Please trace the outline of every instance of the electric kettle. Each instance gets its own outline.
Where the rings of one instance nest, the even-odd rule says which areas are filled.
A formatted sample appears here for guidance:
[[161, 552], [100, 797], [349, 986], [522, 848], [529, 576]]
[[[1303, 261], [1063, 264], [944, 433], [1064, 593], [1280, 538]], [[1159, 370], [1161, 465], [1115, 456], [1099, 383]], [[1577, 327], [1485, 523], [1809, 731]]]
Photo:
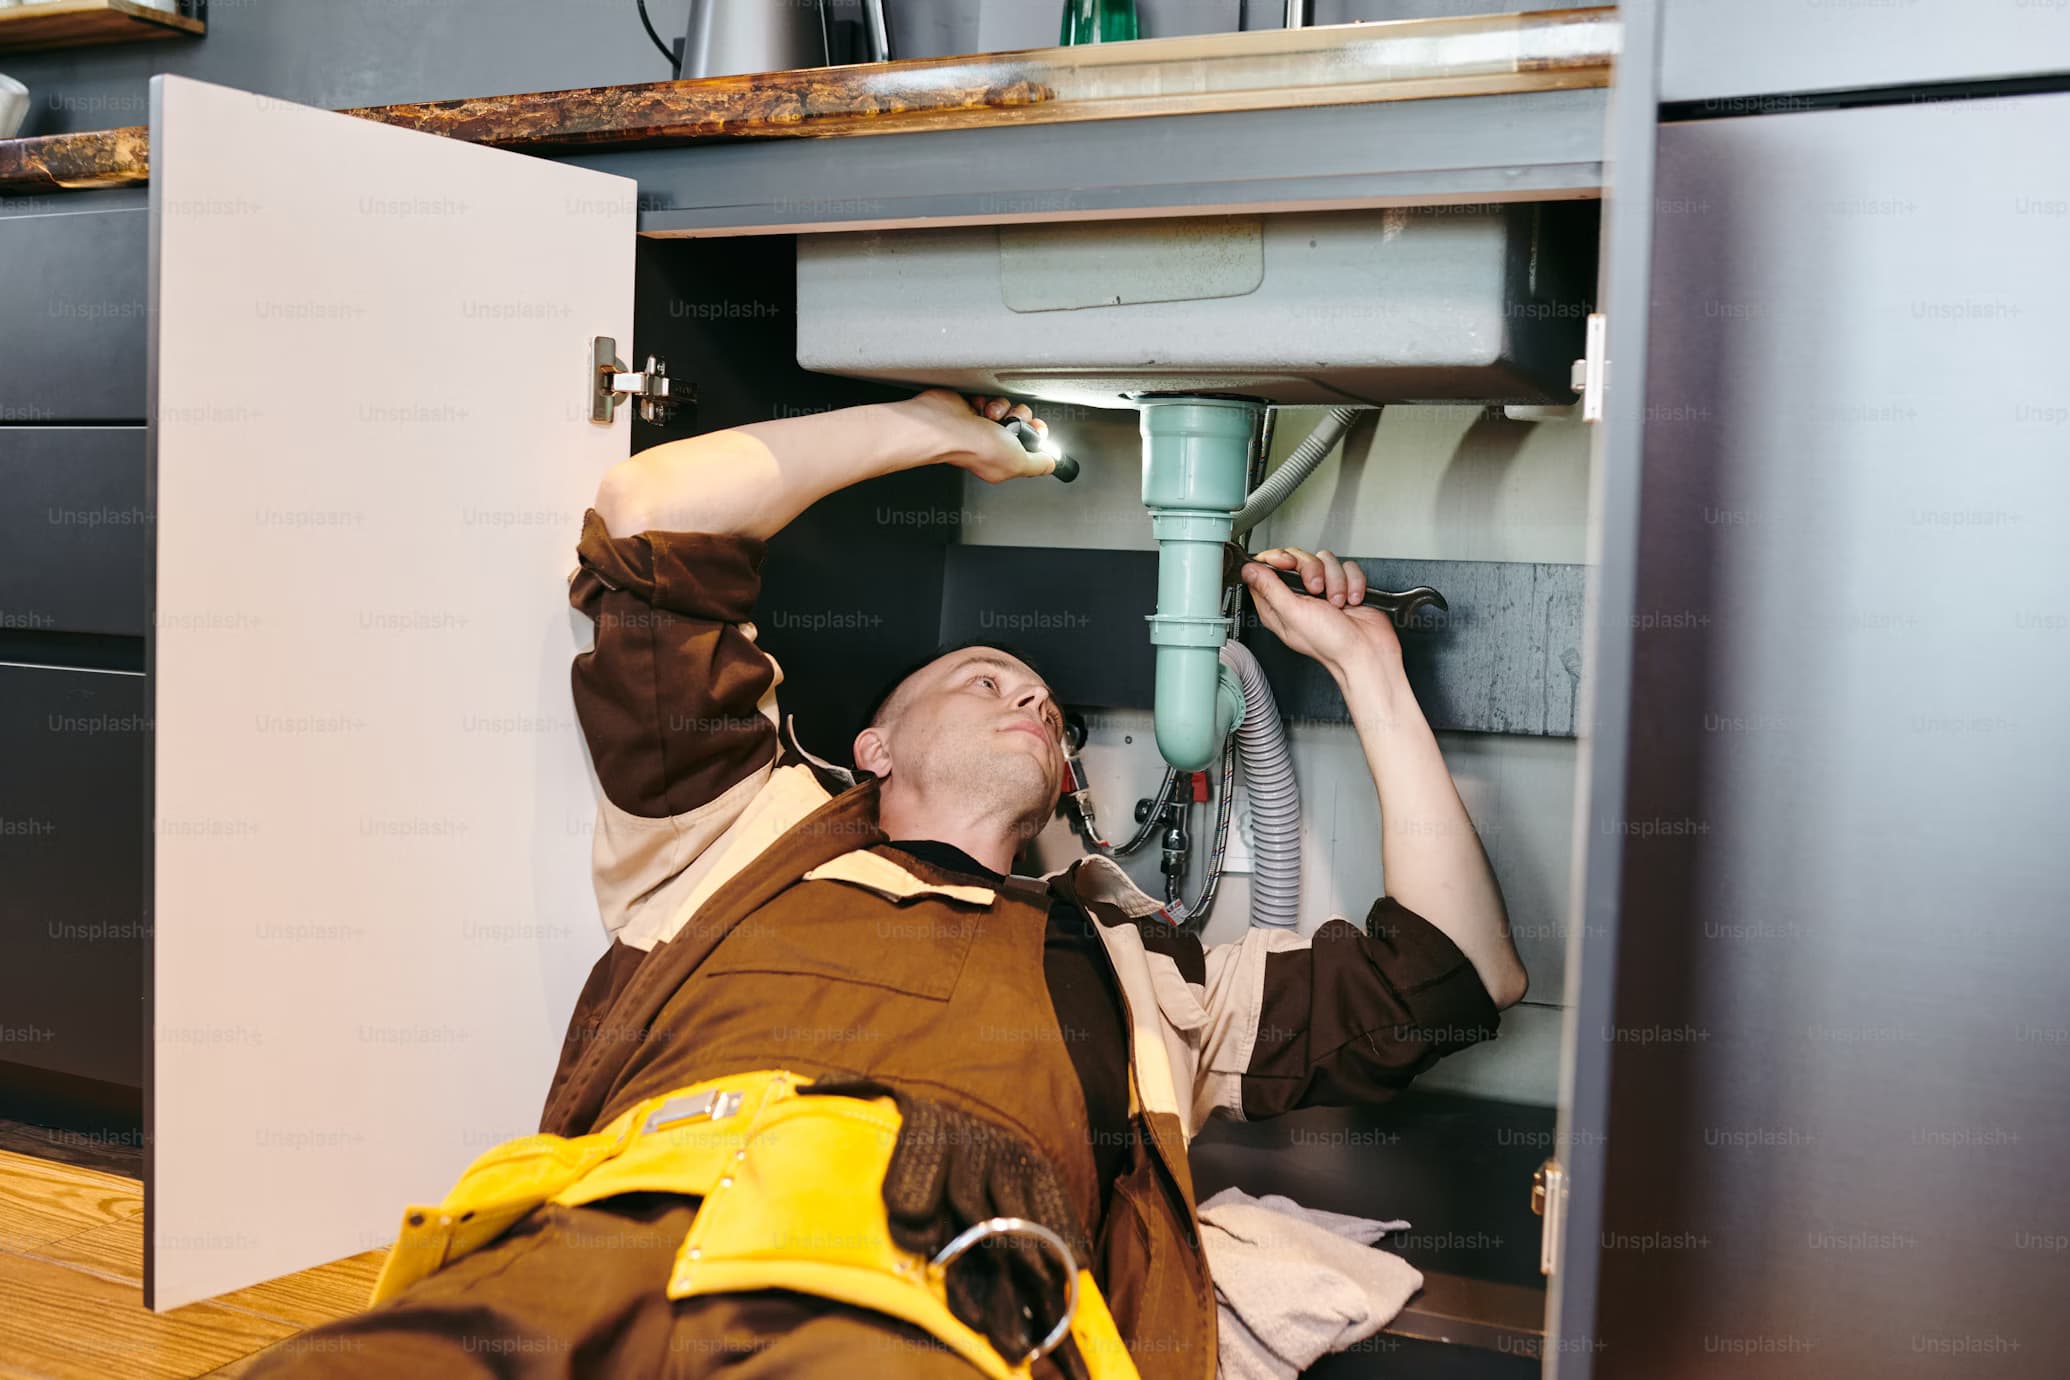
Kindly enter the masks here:
[[[827, 66], [831, 60], [827, 0], [692, 0], [680, 74], [687, 79]], [[889, 44], [882, 0], [863, 0], [869, 62], [888, 60]]]

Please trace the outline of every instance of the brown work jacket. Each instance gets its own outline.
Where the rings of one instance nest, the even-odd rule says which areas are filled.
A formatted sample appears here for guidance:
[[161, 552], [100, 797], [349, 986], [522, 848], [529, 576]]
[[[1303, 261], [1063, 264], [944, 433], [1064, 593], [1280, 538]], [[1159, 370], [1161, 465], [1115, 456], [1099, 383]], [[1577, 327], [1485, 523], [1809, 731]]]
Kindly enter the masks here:
[[[612, 942], [579, 997], [541, 1121], [544, 1132], [586, 1134], [641, 1099], [723, 1073], [777, 1066], [820, 1077], [868, 1077], [1012, 1128], [1051, 1157], [1086, 1224], [1098, 1223], [1093, 1268], [1142, 1375], [1207, 1380], [1215, 1374], [1215, 1299], [1201, 1243], [1185, 1146], [1210, 1115], [1255, 1119], [1306, 1106], [1385, 1100], [1442, 1055], [1495, 1035], [1498, 1014], [1469, 962], [1441, 931], [1389, 898], [1378, 899], [1362, 928], [1334, 916], [1308, 935], [1255, 927], [1239, 942], [1208, 947], [1180, 932], [1108, 857], [1087, 856], [1048, 876], [984, 886], [891, 849], [877, 822], [877, 787], [807, 753], [778, 714], [781, 667], [757, 645], [751, 616], [765, 544], [749, 537], [653, 532], [614, 538], [594, 509], [586, 515], [569, 600], [596, 623], [595, 645], [574, 663], [574, 698], [601, 789], [593, 860], [599, 908]], [[1102, 1220], [1091, 1145], [1085, 1102], [1049, 999], [1041, 960], [1049, 896], [1068, 898], [1094, 926], [1124, 999], [1134, 1144]]]

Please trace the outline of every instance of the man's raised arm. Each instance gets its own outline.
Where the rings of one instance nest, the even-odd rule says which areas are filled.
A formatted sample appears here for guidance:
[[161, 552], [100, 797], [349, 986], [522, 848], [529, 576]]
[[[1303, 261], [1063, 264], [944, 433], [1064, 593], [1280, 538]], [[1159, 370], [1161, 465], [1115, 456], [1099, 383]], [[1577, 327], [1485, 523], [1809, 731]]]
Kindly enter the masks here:
[[1313, 598], [1291, 591], [1271, 572], [1248, 563], [1242, 572], [1265, 625], [1295, 650], [1315, 658], [1330, 671], [1346, 701], [1379, 794], [1383, 875], [1387, 895], [1440, 929], [1467, 957], [1497, 1008], [1509, 1007], [1524, 996], [1528, 979], [1511, 941], [1503, 899], [1479, 839], [1403, 671], [1401, 648], [1388, 613], [1360, 604], [1366, 588], [1363, 572], [1326, 551], [1314, 554], [1288, 548], [1259, 553], [1257, 561], [1301, 574]]
[[653, 446], [610, 470], [601, 481], [595, 507], [612, 534], [623, 537], [647, 531], [685, 532], [767, 539], [819, 498], [863, 480], [934, 463], [955, 464], [990, 482], [1049, 473], [1055, 460], [1028, 452], [996, 423], [1010, 415], [1029, 420], [1030, 410], [999, 398], [967, 400], [952, 391], [932, 390], [904, 400], [750, 424]]
[[[1366, 582], [1355, 564], [1290, 548], [1264, 552], [1241, 568], [1264, 625], [1290, 647], [1325, 664], [1345, 695], [1380, 795], [1385, 894], [1375, 902], [1362, 927], [1334, 916], [1307, 933], [1252, 926], [1239, 941], [1201, 949], [1191, 935], [1159, 940], [1158, 954], [1173, 961], [1176, 981], [1195, 988], [1205, 1019], [1188, 1028], [1197, 1046], [1192, 1108], [1195, 1126], [1218, 1113], [1257, 1121], [1306, 1107], [1383, 1102], [1439, 1059], [1498, 1034], [1499, 1010], [1522, 998], [1527, 978], [1510, 941], [1502, 897], [1439, 750], [1403, 675], [1390, 615], [1362, 605]], [[1302, 573], [1312, 598], [1289, 590], [1268, 566]]]
[[931, 463], [954, 463], [992, 481], [1049, 471], [1051, 459], [1029, 454], [996, 423], [1010, 411], [1004, 399], [966, 401], [955, 393], [932, 392], [905, 401], [760, 423], [655, 446], [607, 472], [581, 534], [568, 599], [594, 623], [594, 647], [576, 656], [572, 673], [575, 709], [602, 792], [592, 861], [599, 910], [607, 931], [642, 949], [669, 935], [685, 898], [695, 893], [715, 843], [762, 799], [779, 759], [778, 663], [758, 646], [752, 620], [767, 540], [818, 498], [862, 479]]

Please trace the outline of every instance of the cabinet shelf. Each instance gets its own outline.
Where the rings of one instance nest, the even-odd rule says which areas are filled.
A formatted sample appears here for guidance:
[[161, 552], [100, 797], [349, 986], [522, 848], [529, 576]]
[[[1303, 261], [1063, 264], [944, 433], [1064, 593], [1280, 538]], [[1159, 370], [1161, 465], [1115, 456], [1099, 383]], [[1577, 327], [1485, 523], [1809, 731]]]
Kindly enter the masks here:
[[204, 35], [206, 29], [204, 19], [150, 7], [130, 0], [45, 0], [39, 3], [0, 10], [0, 52], [14, 52]]

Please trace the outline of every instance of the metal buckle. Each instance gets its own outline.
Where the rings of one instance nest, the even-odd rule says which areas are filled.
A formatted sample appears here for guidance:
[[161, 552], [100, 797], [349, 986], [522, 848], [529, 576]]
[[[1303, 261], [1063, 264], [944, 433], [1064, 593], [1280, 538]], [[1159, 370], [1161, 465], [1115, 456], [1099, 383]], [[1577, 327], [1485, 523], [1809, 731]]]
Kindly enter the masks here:
[[1048, 1335], [1017, 1364], [1026, 1368], [1058, 1346], [1067, 1334], [1074, 1318], [1079, 1296], [1078, 1268], [1069, 1246], [1056, 1232], [1031, 1220], [1014, 1217], [993, 1217], [969, 1227], [946, 1244], [930, 1261], [928, 1268], [931, 1279], [939, 1283], [953, 1263], [973, 1245], [986, 1238], [999, 1235], [1028, 1235], [1051, 1247], [1066, 1267], [1067, 1286], [1063, 1315]]
[[649, 1134], [662, 1127], [681, 1121], [707, 1116], [714, 1121], [729, 1117], [740, 1108], [744, 1099], [743, 1092], [713, 1090], [697, 1095], [673, 1098], [654, 1110], [642, 1126], [641, 1134]]

